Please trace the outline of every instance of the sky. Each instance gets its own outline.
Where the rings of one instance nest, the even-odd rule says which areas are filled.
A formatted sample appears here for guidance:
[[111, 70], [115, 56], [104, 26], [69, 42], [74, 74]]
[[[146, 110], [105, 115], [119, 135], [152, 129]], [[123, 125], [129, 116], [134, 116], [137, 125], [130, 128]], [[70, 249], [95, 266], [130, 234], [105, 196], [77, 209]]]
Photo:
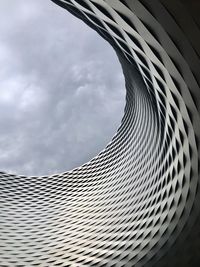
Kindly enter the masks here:
[[120, 64], [112, 47], [95, 32], [82, 22], [60, 7], [48, 0], [0, 0], [0, 171], [23, 175], [46, 175], [64, 172], [79, 166], [96, 156], [109, 143], [119, 127], [123, 114], [125, 103], [125, 89], [124, 80]]

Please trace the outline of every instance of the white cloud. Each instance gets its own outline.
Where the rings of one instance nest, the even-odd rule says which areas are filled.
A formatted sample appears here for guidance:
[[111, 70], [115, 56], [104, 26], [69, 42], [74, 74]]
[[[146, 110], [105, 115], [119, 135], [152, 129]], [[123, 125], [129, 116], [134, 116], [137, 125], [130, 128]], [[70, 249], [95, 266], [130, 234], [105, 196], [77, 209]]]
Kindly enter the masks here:
[[122, 72], [116, 56], [112, 48], [92, 30], [70, 14], [50, 1], [32, 0], [0, 1], [0, 15], [1, 19], [0, 30], [0, 87], [1, 91], [0, 102], [0, 170], [29, 175], [39, 175], [65, 171], [82, 164], [98, 154], [107, 144], [115, 133], [122, 118], [125, 101], [125, 92]]

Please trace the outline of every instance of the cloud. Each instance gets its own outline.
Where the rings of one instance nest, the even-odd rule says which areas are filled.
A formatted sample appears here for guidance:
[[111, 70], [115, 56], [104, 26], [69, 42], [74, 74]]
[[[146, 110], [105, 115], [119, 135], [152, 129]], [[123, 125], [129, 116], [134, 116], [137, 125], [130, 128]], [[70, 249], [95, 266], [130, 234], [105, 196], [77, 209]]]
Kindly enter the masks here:
[[122, 119], [125, 102], [125, 95], [124, 82], [120, 65], [112, 47], [81, 21], [74, 17], [66, 11], [49, 1], [34, 0], [0, 1], [0, 15], [1, 19], [0, 30], [0, 88], [1, 92], [0, 103], [0, 170], [9, 172], [28, 175], [42, 175], [66, 171], [85, 163], [100, 152], [113, 137]]

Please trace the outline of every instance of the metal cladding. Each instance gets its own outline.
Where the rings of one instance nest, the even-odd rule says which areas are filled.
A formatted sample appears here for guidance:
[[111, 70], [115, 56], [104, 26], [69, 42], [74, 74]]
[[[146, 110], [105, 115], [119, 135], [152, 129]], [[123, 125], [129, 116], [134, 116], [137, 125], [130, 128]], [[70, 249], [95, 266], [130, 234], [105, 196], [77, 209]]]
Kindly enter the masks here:
[[199, 1], [158, 0], [54, 0], [55, 3], [63, 7], [84, 21], [110, 43], [116, 51], [121, 63], [125, 78], [127, 94], [124, 115], [118, 131], [106, 148], [91, 161], [76, 169], [60, 174], [47, 177], [26, 177], [1, 173], [0, 182], [0, 266], [160, 266], [199, 266], [200, 228], [199, 150], [200, 122], [199, 112], [200, 106], [200, 59], [200, 20], [198, 16]]

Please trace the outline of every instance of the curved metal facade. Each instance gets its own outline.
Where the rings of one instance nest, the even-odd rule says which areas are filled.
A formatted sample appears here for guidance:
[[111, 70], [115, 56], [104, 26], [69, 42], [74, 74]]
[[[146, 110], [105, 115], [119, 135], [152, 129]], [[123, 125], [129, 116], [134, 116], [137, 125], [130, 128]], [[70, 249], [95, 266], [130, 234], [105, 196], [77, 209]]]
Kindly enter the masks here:
[[52, 0], [57, 4], [65, 8], [84, 21], [110, 43], [116, 51], [122, 66], [126, 83], [126, 105], [123, 119], [118, 131], [106, 148], [93, 160], [74, 170], [64, 173], [47, 177], [25, 177], [1, 173], [0, 182], [0, 266], [160, 266], [198, 266], [200, 259], [198, 251], [200, 243], [200, 226], [199, 213], [200, 209], [199, 182], [199, 153], [200, 119], [199, 115], [200, 103], [200, 59], [200, 21], [197, 10], [199, 6], [197, 1], [160, 0]]

